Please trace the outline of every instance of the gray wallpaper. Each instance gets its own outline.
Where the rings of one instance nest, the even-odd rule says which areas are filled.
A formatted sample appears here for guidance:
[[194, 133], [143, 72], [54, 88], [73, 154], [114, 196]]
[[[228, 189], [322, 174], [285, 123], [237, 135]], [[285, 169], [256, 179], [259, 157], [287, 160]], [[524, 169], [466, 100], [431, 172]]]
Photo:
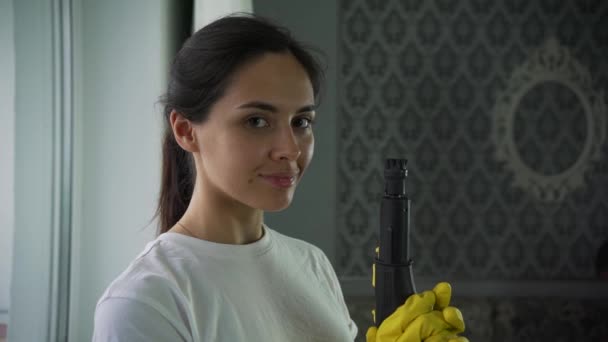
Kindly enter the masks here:
[[[508, 1], [394, 0], [342, 0], [340, 4], [338, 23], [338, 180], [337, 187], [338, 205], [337, 272], [344, 277], [368, 278], [378, 229], [383, 159], [389, 157], [409, 158], [409, 193], [412, 200], [412, 244], [416, 276], [441, 276], [450, 279], [590, 279], [594, 277], [594, 257], [600, 243], [608, 237], [608, 164], [605, 138], [606, 125], [601, 105], [606, 102], [608, 89], [608, 1], [512, 0]], [[501, 128], [497, 110], [499, 103], [513, 98], [510, 92], [515, 74], [530, 63], [551, 37], [560, 49], [545, 51], [540, 60], [565, 68], [578, 62], [590, 80], [583, 88], [580, 77], [531, 83], [513, 107], [510, 128], [511, 154], [521, 162], [519, 167], [513, 167], [498, 155], [497, 127]], [[534, 174], [551, 183], [552, 176], [567, 176], [558, 181], [559, 196], [540, 197], [534, 191]], [[567, 51], [572, 59], [565, 60], [555, 51]], [[587, 147], [594, 149], [585, 158], [581, 157]], [[527, 171], [531, 182], [523, 184]]]
[[[409, 158], [409, 193], [412, 200], [412, 242], [415, 277], [506, 281], [595, 279], [594, 258], [599, 245], [608, 238], [608, 149], [606, 145], [606, 107], [608, 88], [608, 1], [515, 0], [501, 1], [473, 0], [342, 0], [338, 16], [338, 206], [337, 271], [343, 279], [371, 279], [370, 267], [377, 235], [383, 158]], [[545, 297], [459, 297], [456, 293], [455, 304], [462, 310], [468, 325], [466, 335], [473, 341], [599, 341], [608, 339], [608, 300], [588, 299]], [[364, 341], [374, 301], [372, 296], [357, 297], [346, 293], [350, 311], [361, 330], [357, 341]]]

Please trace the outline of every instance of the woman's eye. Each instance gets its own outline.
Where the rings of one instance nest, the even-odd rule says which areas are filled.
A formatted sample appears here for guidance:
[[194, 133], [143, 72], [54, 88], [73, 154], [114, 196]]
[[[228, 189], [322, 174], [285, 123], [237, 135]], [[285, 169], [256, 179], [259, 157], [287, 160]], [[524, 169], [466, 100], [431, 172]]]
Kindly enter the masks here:
[[266, 120], [260, 117], [252, 117], [247, 120], [250, 125], [254, 127], [259, 128], [268, 126], [268, 124]]
[[299, 128], [306, 128], [311, 127], [314, 122], [314, 120], [310, 118], [306, 117], [302, 117], [295, 120], [296, 124]]

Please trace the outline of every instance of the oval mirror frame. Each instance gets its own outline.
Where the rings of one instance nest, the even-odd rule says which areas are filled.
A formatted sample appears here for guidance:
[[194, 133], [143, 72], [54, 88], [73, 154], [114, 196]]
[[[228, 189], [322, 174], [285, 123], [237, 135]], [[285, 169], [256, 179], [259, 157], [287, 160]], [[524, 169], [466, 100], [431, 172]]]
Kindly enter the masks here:
[[[601, 157], [601, 147], [605, 139], [606, 129], [606, 105], [603, 91], [593, 90], [591, 74], [572, 56], [571, 52], [554, 38], [549, 38], [540, 48], [533, 52], [527, 61], [514, 70], [504, 91], [497, 96], [497, 100], [492, 112], [493, 122], [492, 138], [495, 145], [495, 158], [513, 172], [512, 186], [518, 187], [530, 193], [539, 200], [545, 202], [559, 202], [570, 192], [585, 185], [584, 176], [588, 168]], [[557, 174], [547, 175], [530, 168], [523, 160], [518, 151], [513, 133], [516, 111], [523, 97], [533, 88], [544, 82], [555, 82], [566, 87], [575, 93], [584, 110], [587, 136], [581, 153], [570, 167]]]

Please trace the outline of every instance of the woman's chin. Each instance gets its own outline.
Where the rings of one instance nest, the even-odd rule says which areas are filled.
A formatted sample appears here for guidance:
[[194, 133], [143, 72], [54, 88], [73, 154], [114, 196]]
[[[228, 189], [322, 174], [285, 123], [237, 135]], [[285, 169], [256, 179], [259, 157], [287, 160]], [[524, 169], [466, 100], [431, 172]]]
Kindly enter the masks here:
[[282, 201], [273, 201], [270, 203], [266, 203], [260, 208], [267, 212], [278, 212], [286, 209], [291, 205], [292, 201], [292, 197], [288, 197], [290, 198], [286, 198]]

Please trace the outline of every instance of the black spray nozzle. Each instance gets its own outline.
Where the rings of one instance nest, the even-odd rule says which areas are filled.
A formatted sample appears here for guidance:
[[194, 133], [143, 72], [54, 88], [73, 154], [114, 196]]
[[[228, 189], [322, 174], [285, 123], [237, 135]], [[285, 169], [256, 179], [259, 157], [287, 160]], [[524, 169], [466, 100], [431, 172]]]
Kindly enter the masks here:
[[404, 196], [406, 193], [405, 184], [405, 180], [407, 176], [407, 159], [385, 159], [385, 168], [384, 172], [385, 180], [385, 195], [394, 196]]
[[380, 326], [382, 322], [398, 308], [411, 294], [415, 293], [415, 286], [413, 278], [412, 261], [409, 256], [410, 212], [410, 200], [406, 194], [405, 183], [407, 175], [407, 159], [386, 159], [384, 172], [385, 180], [384, 193], [380, 206], [379, 249], [374, 262], [375, 295], [376, 299], [376, 326]]

